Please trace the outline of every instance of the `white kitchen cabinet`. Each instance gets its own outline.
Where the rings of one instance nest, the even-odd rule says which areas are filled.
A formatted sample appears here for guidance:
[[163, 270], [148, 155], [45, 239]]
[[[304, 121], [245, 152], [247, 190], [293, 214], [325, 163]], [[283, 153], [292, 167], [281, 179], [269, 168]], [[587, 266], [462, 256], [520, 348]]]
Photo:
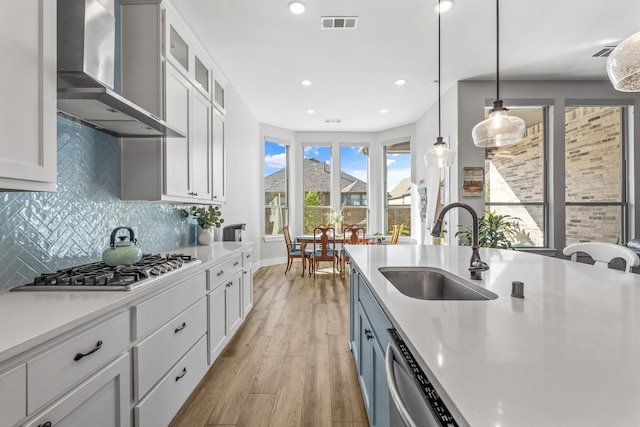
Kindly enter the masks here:
[[212, 200], [219, 202], [226, 202], [226, 160], [225, 137], [225, 116], [214, 108], [213, 123], [212, 158]]
[[0, 426], [9, 426], [13, 425], [26, 416], [26, 364], [20, 364], [20, 365], [0, 374]]
[[0, 126], [4, 134], [0, 140], [0, 191], [55, 191], [57, 167], [56, 160], [57, 141], [56, 124], [56, 99], [57, 95], [56, 66], [56, 2], [45, 0], [24, 0], [5, 5], [0, 16], [0, 53], [6, 64], [0, 68], [0, 92], [4, 101], [0, 103]]
[[160, 382], [156, 385], [152, 391], [134, 407], [135, 421], [135, 427], [150, 427], [167, 426], [202, 378], [207, 371], [207, 361], [206, 340], [203, 335], [199, 340], [183, 358], [179, 360]]
[[196, 303], [177, 316], [139, 343], [133, 346], [134, 372], [134, 399], [139, 401], [197, 341], [207, 333], [207, 306], [205, 298], [200, 298]]
[[23, 427], [74, 427], [81, 426], [104, 427], [129, 427], [131, 423], [130, 400], [130, 374], [129, 354], [125, 353], [58, 400], [49, 406], [25, 423]]
[[186, 24], [179, 19], [169, 3], [153, 1], [122, 0], [122, 38], [127, 41], [122, 48], [122, 91], [123, 95], [162, 118], [184, 134], [184, 138], [133, 139], [125, 138], [122, 143], [122, 186], [121, 197], [125, 200], [142, 200], [213, 204], [224, 202], [224, 197], [213, 198], [213, 185], [224, 181], [224, 168], [223, 161], [216, 161], [214, 154], [214, 111], [211, 61], [203, 54], [204, 50], [196, 41]]
[[102, 322], [96, 326], [69, 339], [35, 357], [27, 362], [27, 396], [29, 412], [39, 408], [87, 377], [127, 348], [129, 344], [129, 312], [124, 312], [110, 319]]
[[246, 318], [253, 306], [253, 248], [242, 252], [243, 259], [242, 274], [242, 296], [243, 318]]
[[249, 297], [245, 294], [253, 283], [251, 266], [247, 264], [245, 269], [243, 258], [245, 254], [252, 254], [252, 248], [233, 256], [225, 261], [221, 262], [207, 270], [210, 293], [208, 295], [209, 325], [208, 332], [209, 364], [213, 363], [242, 323], [251, 307], [247, 307]]

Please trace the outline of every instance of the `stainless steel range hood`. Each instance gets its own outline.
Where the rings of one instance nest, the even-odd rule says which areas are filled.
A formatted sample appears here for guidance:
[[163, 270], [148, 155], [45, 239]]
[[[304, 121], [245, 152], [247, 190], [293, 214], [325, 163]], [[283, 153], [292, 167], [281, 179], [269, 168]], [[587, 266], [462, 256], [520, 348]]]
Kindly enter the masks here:
[[116, 31], [114, 9], [114, 0], [58, 0], [57, 6], [58, 92], [57, 110], [94, 128], [119, 137], [156, 137], [160, 136], [179, 137], [185, 136], [168, 125], [165, 121], [133, 103], [114, 91], [115, 39]]

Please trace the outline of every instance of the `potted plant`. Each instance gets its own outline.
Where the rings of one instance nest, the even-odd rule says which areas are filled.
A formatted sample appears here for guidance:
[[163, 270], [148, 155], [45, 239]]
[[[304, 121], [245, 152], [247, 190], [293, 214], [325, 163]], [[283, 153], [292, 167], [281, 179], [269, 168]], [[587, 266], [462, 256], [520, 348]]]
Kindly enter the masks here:
[[327, 221], [329, 225], [333, 225], [335, 227], [336, 231], [337, 232], [341, 232], [340, 227], [340, 225], [344, 219], [344, 215], [342, 209], [338, 210], [331, 210], [329, 214], [327, 214]]
[[198, 238], [198, 242], [203, 245], [210, 245], [213, 241], [213, 227], [220, 228], [220, 225], [225, 222], [221, 216], [222, 214], [218, 206], [213, 206], [203, 207], [193, 206], [188, 210], [183, 209], [182, 212], [185, 217], [188, 216], [195, 218], [198, 224], [202, 229]]
[[[493, 211], [487, 211], [484, 216], [478, 219], [479, 233], [479, 247], [507, 249], [513, 249], [512, 243], [517, 233], [520, 229], [518, 224], [519, 218], [513, 217], [509, 215], [500, 215]], [[464, 246], [472, 246], [472, 230], [466, 226], [459, 231], [454, 235], [459, 238], [460, 244]]]

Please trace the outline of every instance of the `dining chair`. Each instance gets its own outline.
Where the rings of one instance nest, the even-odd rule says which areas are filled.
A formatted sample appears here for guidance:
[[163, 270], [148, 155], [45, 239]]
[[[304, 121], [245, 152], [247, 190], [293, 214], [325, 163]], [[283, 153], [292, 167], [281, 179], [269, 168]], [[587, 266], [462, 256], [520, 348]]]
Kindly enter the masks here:
[[312, 259], [311, 258], [313, 269], [313, 277], [315, 278], [319, 263], [325, 261], [332, 261], [333, 275], [335, 278], [335, 271], [339, 253], [336, 248], [336, 244], [335, 227], [316, 227], [314, 231]]
[[626, 265], [626, 271], [631, 272], [632, 267], [636, 267], [640, 265], [640, 259], [634, 251], [626, 247], [612, 243], [602, 242], [582, 242], [568, 245], [563, 249], [563, 255], [571, 257], [571, 261], [577, 262], [577, 257], [578, 253], [585, 253], [591, 257], [594, 261], [595, 266], [607, 268], [612, 260], [619, 258], [625, 261]]
[[[366, 234], [364, 228], [356, 225], [349, 227], [343, 227], [343, 232], [344, 244], [353, 244], [351, 245], [366, 244]], [[345, 276], [346, 267], [346, 263], [350, 262], [350, 260], [343, 245], [339, 252], [340, 269], [341, 277]]]
[[[287, 266], [285, 270], [285, 274], [289, 271], [292, 265], [293, 259], [298, 258], [302, 260], [303, 254], [301, 250], [296, 243], [292, 241], [290, 234], [289, 229], [286, 224], [283, 228], [283, 232], [286, 245], [287, 249]], [[312, 254], [311, 250], [305, 249], [304, 256], [309, 260]]]

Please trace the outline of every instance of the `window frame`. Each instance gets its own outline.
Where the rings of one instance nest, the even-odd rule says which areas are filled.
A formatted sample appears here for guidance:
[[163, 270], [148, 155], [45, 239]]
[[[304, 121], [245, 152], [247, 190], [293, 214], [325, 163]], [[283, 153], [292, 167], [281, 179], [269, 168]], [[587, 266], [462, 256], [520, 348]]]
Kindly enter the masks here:
[[[286, 203], [276, 206], [285, 210], [284, 221], [284, 225], [288, 225], [290, 221], [290, 173], [291, 175], [290, 152], [291, 146], [290, 142], [275, 138], [265, 136], [263, 143], [263, 158], [266, 163], [266, 143], [276, 144], [284, 147], [285, 161], [285, 197]], [[262, 201], [263, 209], [263, 222], [262, 232], [265, 240], [280, 240], [283, 236], [282, 229], [277, 233], [266, 234], [267, 225], [266, 216], [267, 209], [272, 209], [274, 205], [267, 205], [266, 189], [265, 182], [267, 175], [264, 174], [264, 169], [263, 170], [263, 197]], [[266, 166], [263, 162], [263, 169]]]
[[383, 194], [382, 199], [383, 200], [382, 207], [382, 225], [384, 229], [383, 235], [389, 235], [392, 227], [388, 220], [389, 216], [389, 206], [395, 206], [402, 207], [403, 210], [408, 210], [410, 222], [408, 226], [404, 226], [402, 230], [408, 230], [410, 234], [405, 236], [410, 238], [413, 225], [413, 212], [412, 193], [409, 194], [409, 203], [400, 205], [389, 205], [388, 192], [388, 166], [387, 162], [388, 148], [397, 145], [406, 144], [408, 145], [408, 149], [406, 153], [409, 157], [409, 177], [411, 181], [414, 165], [412, 149], [412, 142], [411, 138], [401, 138], [389, 142], [382, 145], [383, 180], [382, 191]]
[[[566, 199], [566, 188], [563, 189], [564, 197], [563, 217], [566, 225], [567, 219], [567, 207], [612, 207], [616, 206], [620, 208], [620, 232], [618, 238], [618, 244], [626, 244], [629, 238], [629, 184], [628, 180], [629, 164], [630, 118], [632, 111], [631, 106], [625, 104], [606, 103], [567, 103], [565, 106], [565, 114], [568, 107], [589, 107], [620, 108], [620, 173], [620, 202], [568, 202]], [[567, 241], [567, 231], [565, 225], [563, 239], [566, 247]], [[564, 175], [566, 180], [567, 167], [565, 159]], [[566, 142], [564, 155], [566, 160]]]
[[[549, 184], [549, 153], [551, 129], [550, 128], [550, 117], [552, 109], [550, 105], [534, 105], [530, 106], [520, 106], [511, 108], [512, 114], [519, 109], [525, 109], [542, 108], [542, 114], [543, 137], [542, 146], [542, 182], [542, 202], [488, 202], [483, 195], [485, 211], [490, 211], [492, 206], [523, 206], [542, 207], [543, 231], [543, 246], [521, 246], [524, 248], [536, 249], [543, 248], [548, 248], [551, 240], [550, 231], [550, 214], [549, 195], [550, 191]], [[484, 186], [487, 187], [486, 175], [487, 171], [485, 170]], [[486, 112], [491, 108], [485, 107]]]

